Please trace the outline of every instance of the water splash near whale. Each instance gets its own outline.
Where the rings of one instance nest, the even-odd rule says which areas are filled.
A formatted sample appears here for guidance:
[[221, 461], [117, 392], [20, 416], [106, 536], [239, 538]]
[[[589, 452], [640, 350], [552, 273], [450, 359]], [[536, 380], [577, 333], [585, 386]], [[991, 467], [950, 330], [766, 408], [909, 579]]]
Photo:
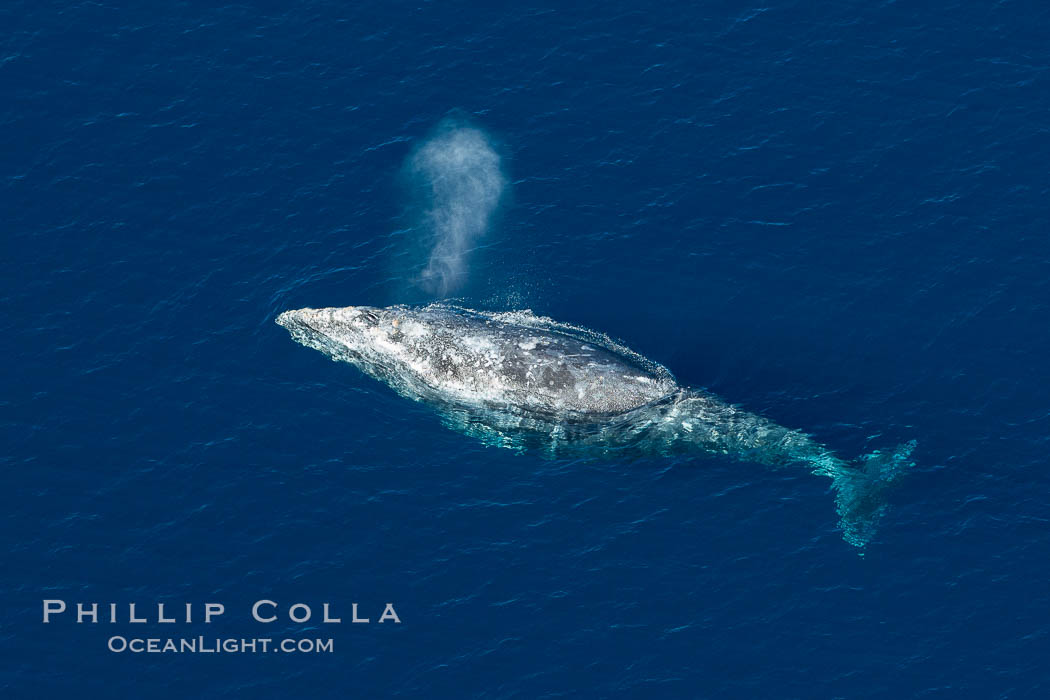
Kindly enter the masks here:
[[458, 117], [450, 117], [442, 121], [422, 146], [409, 157], [406, 168], [422, 199], [422, 220], [419, 225], [429, 238], [429, 256], [418, 282], [431, 294], [443, 297], [464, 285], [468, 278], [470, 254], [490, 228], [493, 216], [504, 196], [507, 180], [500, 157], [490, 137], [480, 128]]

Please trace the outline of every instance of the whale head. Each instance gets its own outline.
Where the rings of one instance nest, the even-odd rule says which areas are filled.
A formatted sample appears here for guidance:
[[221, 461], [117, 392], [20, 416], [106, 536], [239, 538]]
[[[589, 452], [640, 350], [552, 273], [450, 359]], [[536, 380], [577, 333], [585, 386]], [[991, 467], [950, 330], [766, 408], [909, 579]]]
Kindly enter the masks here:
[[[333, 360], [351, 363], [368, 375], [385, 383], [404, 396], [415, 399], [432, 398], [475, 397], [478, 392], [477, 367], [483, 363], [493, 364], [498, 348], [479, 339], [455, 324], [463, 320], [460, 314], [437, 304], [420, 308], [397, 305], [388, 307], [357, 306], [319, 309], [307, 308], [283, 312], [275, 322], [286, 328], [295, 342], [324, 353]], [[485, 359], [469, 358], [463, 343], [481, 346]], [[484, 381], [494, 380], [494, 373], [489, 373]]]
[[335, 360], [350, 362], [373, 376], [384, 378], [388, 371], [396, 371], [404, 359], [403, 345], [398, 341], [404, 309], [400, 307], [384, 308], [365, 306], [314, 309], [306, 308], [284, 312], [277, 317], [276, 323], [286, 328], [295, 341], [322, 352]]

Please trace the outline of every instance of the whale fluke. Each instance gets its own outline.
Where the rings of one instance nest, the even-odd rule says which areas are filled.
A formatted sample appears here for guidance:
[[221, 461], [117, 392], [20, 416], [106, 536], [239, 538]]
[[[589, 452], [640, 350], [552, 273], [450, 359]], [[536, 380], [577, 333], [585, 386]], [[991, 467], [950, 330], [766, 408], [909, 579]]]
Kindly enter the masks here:
[[914, 462], [909, 458], [917, 443], [913, 440], [897, 446], [894, 450], [887, 452], [877, 450], [859, 459], [856, 464], [839, 470], [833, 478], [833, 487], [836, 492], [836, 506], [844, 539], [854, 546], [863, 547], [872, 539], [879, 521], [887, 510], [886, 492]]

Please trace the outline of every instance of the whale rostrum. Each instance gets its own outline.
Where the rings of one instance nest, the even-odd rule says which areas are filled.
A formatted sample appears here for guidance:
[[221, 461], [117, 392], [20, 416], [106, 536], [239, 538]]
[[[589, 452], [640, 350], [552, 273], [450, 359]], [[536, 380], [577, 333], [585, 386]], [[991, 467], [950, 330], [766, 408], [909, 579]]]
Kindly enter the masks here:
[[287, 328], [293, 339], [336, 360], [349, 362], [408, 398], [433, 405], [447, 426], [491, 444], [522, 450], [531, 449], [547, 456], [656, 455], [715, 453], [772, 466], [801, 465], [832, 479], [844, 540], [860, 548], [867, 544], [886, 508], [884, 492], [908, 465], [914, 440], [886, 453], [876, 451], [852, 463], [841, 459], [809, 436], [738, 408], [707, 392], [680, 387], [668, 370], [599, 333], [522, 311], [496, 313], [472, 310], [445, 304], [423, 306], [357, 307], [291, 310], [280, 314], [275, 322]]

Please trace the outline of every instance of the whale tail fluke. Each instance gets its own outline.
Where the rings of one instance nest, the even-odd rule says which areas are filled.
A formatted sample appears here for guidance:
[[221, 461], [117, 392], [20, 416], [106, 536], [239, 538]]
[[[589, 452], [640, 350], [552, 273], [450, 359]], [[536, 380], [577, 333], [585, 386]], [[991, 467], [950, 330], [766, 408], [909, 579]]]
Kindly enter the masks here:
[[885, 493], [909, 467], [915, 465], [910, 456], [916, 445], [915, 440], [900, 444], [891, 451], [875, 451], [862, 457], [848, 468], [839, 470], [834, 477], [833, 487], [836, 491], [836, 506], [844, 539], [851, 545], [862, 548], [873, 538], [879, 521], [887, 509]]

